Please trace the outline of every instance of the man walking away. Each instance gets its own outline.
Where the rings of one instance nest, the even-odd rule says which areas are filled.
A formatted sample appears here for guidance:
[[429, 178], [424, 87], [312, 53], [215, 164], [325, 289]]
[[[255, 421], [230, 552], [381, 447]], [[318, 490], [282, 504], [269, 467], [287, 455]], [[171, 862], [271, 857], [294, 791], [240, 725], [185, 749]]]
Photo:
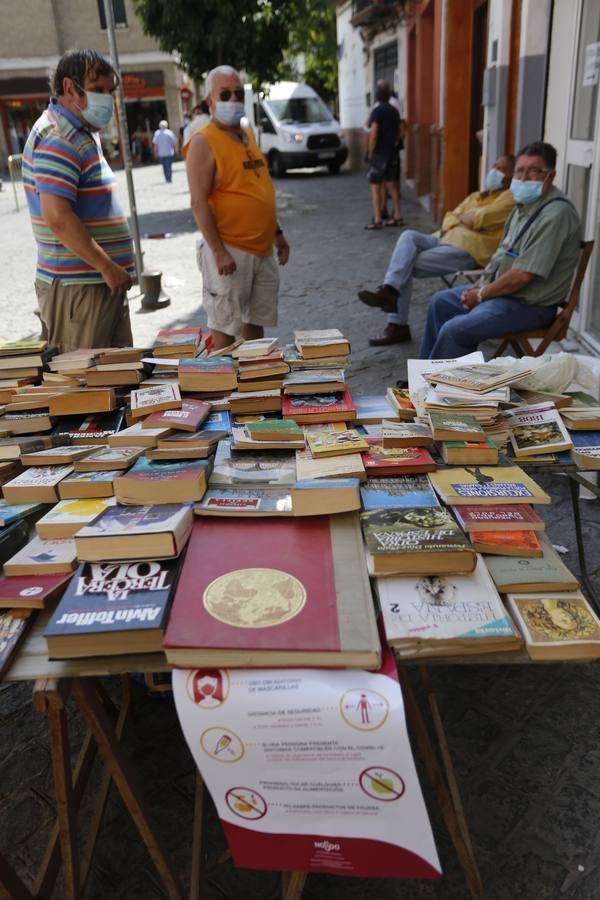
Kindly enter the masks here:
[[132, 335], [126, 294], [135, 273], [133, 248], [129, 228], [115, 190], [115, 176], [105, 160], [97, 132], [107, 126], [113, 114], [113, 94], [117, 81], [115, 72], [108, 61], [93, 49], [73, 49], [64, 54], [59, 61], [50, 86], [53, 95], [47, 109], [34, 124], [23, 152], [23, 180], [38, 253], [35, 287], [44, 336], [62, 352], [84, 347], [132, 346]]
[[382, 212], [386, 197], [386, 191], [389, 191], [393, 205], [393, 217], [390, 224], [397, 225], [401, 224], [399, 183], [400, 174], [398, 148], [402, 138], [400, 117], [397, 109], [390, 104], [390, 88], [387, 82], [381, 81], [377, 84], [376, 93], [377, 104], [372, 111], [368, 123], [370, 129], [368, 142], [367, 159], [369, 163], [367, 178], [371, 186], [371, 193], [373, 212], [373, 222], [366, 226], [366, 230], [378, 230], [382, 228]]
[[159, 159], [162, 165], [166, 182], [171, 184], [172, 178], [172, 165], [177, 139], [173, 131], [169, 129], [167, 120], [160, 120], [159, 127], [155, 132], [153, 138], [153, 142], [155, 158]]
[[289, 247], [277, 222], [275, 192], [265, 158], [256, 143], [252, 130], [239, 125], [244, 114], [244, 88], [237, 72], [229, 66], [220, 66], [211, 71], [206, 80], [207, 101], [212, 121], [191, 137], [186, 162], [192, 209], [204, 240], [199, 254], [203, 280], [203, 305], [206, 311], [215, 349], [226, 347], [239, 335], [245, 340], [263, 337], [263, 327], [277, 324], [278, 287], [279, 278], [273, 254], [275, 244], [279, 265], [285, 265], [289, 256]]

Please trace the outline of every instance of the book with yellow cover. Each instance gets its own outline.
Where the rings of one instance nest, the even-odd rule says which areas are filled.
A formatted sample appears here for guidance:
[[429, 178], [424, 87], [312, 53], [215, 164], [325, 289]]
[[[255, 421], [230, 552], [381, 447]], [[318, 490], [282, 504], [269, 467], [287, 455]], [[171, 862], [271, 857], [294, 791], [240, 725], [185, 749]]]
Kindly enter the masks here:
[[510, 503], [550, 504], [551, 499], [547, 493], [541, 489], [537, 483], [518, 466], [471, 466], [460, 468], [449, 468], [436, 471], [429, 476], [436, 491], [443, 501], [449, 505], [474, 504], [487, 505]]
[[524, 637], [528, 654], [532, 659], [549, 660], [592, 659], [600, 657], [600, 622], [582, 594], [578, 592], [555, 594], [551, 592], [508, 595], [507, 600], [508, 607]]
[[317, 459], [369, 451], [369, 446], [364, 438], [354, 429], [348, 429], [340, 432], [317, 431], [307, 435], [306, 440], [312, 456]]

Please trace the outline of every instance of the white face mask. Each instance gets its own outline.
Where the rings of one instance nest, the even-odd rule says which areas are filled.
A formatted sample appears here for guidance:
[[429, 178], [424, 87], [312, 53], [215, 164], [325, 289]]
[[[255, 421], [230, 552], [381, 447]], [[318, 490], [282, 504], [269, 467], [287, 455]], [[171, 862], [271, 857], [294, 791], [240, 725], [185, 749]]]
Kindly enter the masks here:
[[215, 103], [214, 115], [222, 124], [230, 126], [239, 126], [241, 120], [245, 113], [245, 108], [243, 102], [233, 101], [219, 101]]
[[86, 91], [81, 87], [86, 96], [87, 104], [85, 108], [80, 110], [82, 117], [86, 123], [96, 130], [100, 130], [108, 125], [113, 115], [114, 109], [113, 95], [89, 91]]

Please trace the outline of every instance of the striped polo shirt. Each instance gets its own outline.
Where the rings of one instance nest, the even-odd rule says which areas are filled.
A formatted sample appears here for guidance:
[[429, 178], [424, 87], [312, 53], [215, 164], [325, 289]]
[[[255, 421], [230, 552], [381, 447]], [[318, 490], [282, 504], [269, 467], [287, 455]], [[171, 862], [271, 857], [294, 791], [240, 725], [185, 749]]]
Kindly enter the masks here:
[[47, 109], [34, 124], [23, 152], [23, 181], [38, 250], [37, 278], [45, 282], [58, 278], [65, 284], [103, 283], [102, 276], [60, 242], [43, 220], [40, 207], [40, 193], [48, 193], [71, 200], [73, 210], [90, 234], [114, 262], [124, 267], [131, 274], [135, 274], [135, 260], [129, 227], [117, 195], [115, 176], [105, 159], [97, 133], [89, 131], [76, 116], [52, 98]]

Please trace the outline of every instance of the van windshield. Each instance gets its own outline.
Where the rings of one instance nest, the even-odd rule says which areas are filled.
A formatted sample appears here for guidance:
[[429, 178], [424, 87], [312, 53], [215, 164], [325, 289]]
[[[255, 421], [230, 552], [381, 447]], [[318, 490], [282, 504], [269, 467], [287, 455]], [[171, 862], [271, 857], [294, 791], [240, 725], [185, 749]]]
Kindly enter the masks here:
[[281, 124], [292, 123], [305, 124], [332, 121], [333, 117], [321, 99], [317, 97], [305, 98], [292, 98], [266, 101], [276, 118]]

